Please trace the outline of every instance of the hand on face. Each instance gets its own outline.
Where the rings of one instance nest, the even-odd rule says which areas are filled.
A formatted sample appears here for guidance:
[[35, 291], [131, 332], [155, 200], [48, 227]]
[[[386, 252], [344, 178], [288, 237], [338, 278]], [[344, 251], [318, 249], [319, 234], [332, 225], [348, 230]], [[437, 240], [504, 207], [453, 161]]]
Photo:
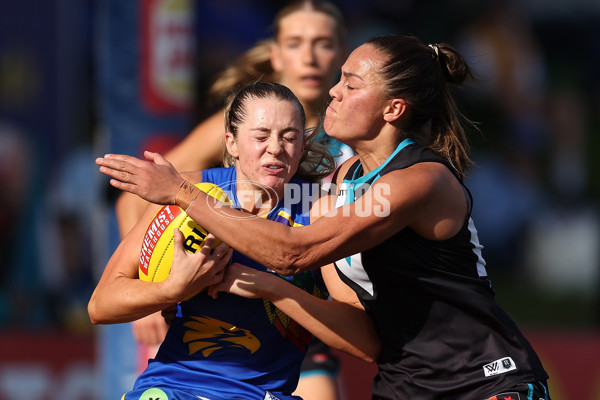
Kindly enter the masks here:
[[157, 204], [175, 204], [175, 197], [178, 190], [184, 180], [170, 163], [159, 154], [145, 151], [144, 156], [148, 161], [125, 155], [113, 154], [108, 154], [103, 157], [96, 159], [96, 164], [100, 166], [100, 172], [112, 178], [109, 183], [116, 188], [135, 194], [147, 201]]

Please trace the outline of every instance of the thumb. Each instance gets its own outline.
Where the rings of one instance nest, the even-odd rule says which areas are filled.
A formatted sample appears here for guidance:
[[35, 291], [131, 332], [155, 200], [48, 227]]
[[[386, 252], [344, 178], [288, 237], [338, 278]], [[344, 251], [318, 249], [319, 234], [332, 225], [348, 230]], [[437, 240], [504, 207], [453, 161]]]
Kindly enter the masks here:
[[184, 236], [182, 232], [177, 228], [175, 228], [174, 231], [174, 255], [178, 253], [184, 253], [185, 251], [183, 244], [184, 240]]
[[144, 151], [144, 157], [149, 161], [151, 161], [158, 165], [170, 165], [170, 164], [161, 154], [153, 152], [148, 151]]

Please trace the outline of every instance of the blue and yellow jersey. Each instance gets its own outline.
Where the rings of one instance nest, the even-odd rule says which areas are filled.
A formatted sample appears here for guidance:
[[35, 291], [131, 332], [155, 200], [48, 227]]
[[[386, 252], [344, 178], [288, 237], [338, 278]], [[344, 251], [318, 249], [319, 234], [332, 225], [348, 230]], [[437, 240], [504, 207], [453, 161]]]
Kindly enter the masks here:
[[[132, 391], [125, 394], [125, 399], [146, 400], [154, 397], [152, 390], [161, 390], [161, 400], [182, 398], [229, 399], [292, 399], [291, 393], [295, 390], [303, 358], [312, 335], [266, 299], [248, 299], [226, 293], [219, 293], [218, 298], [214, 300], [203, 292], [180, 304], [177, 315], [155, 359], [150, 360], [148, 367], [138, 378]], [[263, 217], [291, 226], [309, 225], [309, 216], [305, 201], [287, 201], [283, 199]], [[237, 206], [235, 168], [216, 168], [203, 171], [203, 181], [215, 183], [225, 190], [232, 201]], [[327, 297], [318, 270], [282, 278], [321, 298]], [[317, 187], [298, 180], [291, 180], [296, 191], [294, 198], [311, 198]], [[238, 262], [265, 272], [265, 267], [235, 251], [231, 262]], [[266, 245], [258, 240], [257, 245]]]

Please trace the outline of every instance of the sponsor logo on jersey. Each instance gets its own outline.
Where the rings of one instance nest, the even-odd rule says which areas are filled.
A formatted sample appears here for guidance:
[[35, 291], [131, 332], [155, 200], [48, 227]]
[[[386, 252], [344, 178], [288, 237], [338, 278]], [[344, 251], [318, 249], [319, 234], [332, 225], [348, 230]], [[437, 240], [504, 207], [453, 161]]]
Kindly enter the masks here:
[[492, 362], [483, 366], [483, 369], [486, 377], [493, 376], [511, 371], [517, 369], [515, 364], [511, 357], [505, 357]]
[[188, 346], [190, 355], [201, 352], [204, 357], [210, 356], [214, 351], [225, 348], [238, 347], [247, 349], [252, 354], [260, 348], [261, 344], [259, 340], [246, 329], [237, 328], [236, 326], [205, 316], [193, 316], [191, 321], [185, 323], [184, 326], [188, 328], [184, 335], [183, 340]]

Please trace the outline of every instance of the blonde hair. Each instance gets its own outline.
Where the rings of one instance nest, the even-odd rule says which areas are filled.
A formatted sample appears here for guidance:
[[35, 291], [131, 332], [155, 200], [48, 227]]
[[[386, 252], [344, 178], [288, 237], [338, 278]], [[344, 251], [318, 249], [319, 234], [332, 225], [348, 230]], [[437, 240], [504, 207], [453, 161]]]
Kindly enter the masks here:
[[346, 36], [346, 30], [343, 15], [335, 5], [327, 1], [309, 0], [301, 0], [293, 2], [282, 9], [275, 16], [272, 29], [274, 33], [272, 37], [258, 42], [251, 48], [241, 55], [223, 71], [217, 75], [213, 83], [208, 90], [207, 94], [211, 103], [216, 104], [226, 101], [227, 94], [250, 82], [258, 80], [272, 82], [277, 82], [279, 78], [278, 74], [272, 68], [270, 56], [270, 49], [277, 39], [279, 34], [282, 18], [301, 10], [308, 10], [323, 13], [331, 17], [335, 22], [337, 35], [340, 43], [344, 41]]
[[[305, 126], [306, 118], [303, 107], [298, 99], [289, 88], [277, 83], [261, 81], [257, 81], [244, 86], [230, 97], [225, 109], [225, 128], [227, 132], [231, 132], [237, 140], [239, 126], [246, 120], [246, 106], [248, 102], [257, 99], [274, 98], [292, 103], [300, 112], [302, 126]], [[310, 182], [317, 182], [332, 173], [335, 167], [333, 156], [325, 145], [316, 141], [317, 135], [313, 134], [315, 127], [304, 131], [307, 140], [295, 177]], [[236, 161], [225, 149], [223, 159], [224, 167], [234, 166]]]

